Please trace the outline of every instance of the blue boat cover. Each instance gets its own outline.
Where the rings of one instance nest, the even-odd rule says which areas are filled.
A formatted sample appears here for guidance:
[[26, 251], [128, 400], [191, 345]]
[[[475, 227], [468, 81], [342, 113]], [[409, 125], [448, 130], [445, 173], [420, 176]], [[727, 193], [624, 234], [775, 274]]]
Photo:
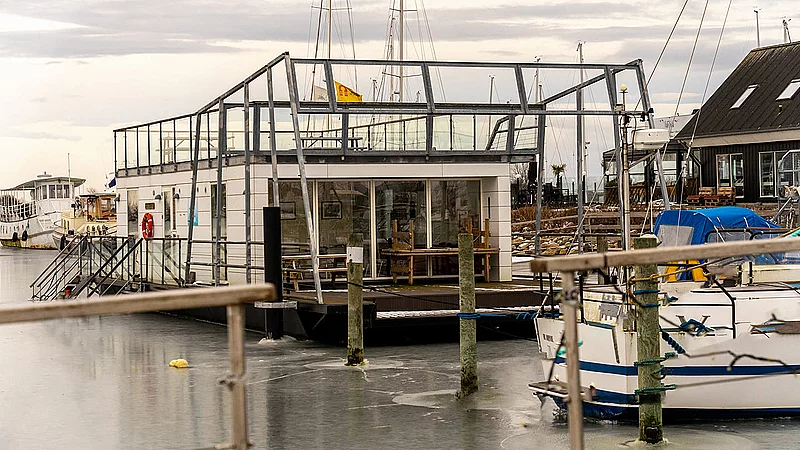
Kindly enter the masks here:
[[[727, 229], [762, 228], [780, 228], [776, 224], [763, 218], [750, 209], [732, 206], [695, 210], [669, 210], [661, 212], [655, 221], [654, 232], [667, 246], [682, 245], [694, 245], [719, 241], [713, 237], [719, 234], [712, 232]], [[765, 233], [757, 237], [777, 237], [779, 234]]]

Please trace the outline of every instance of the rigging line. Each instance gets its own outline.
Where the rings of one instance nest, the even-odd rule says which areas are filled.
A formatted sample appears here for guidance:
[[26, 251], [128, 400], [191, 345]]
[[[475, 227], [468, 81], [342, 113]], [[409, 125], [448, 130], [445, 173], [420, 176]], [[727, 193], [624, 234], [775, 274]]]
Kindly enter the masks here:
[[[729, 2], [720, 32], [707, 79], [701, 100], [701, 104], [694, 119], [694, 124], [689, 144], [686, 150], [686, 156], [682, 164], [681, 170], [677, 178], [678, 195], [677, 199], [680, 205], [680, 200], [683, 194], [683, 183], [678, 182], [685, 177], [690, 159], [693, 141], [695, 137], [697, 128], [702, 111], [702, 107], [706, 97], [719, 51], [733, 0], [729, 0]], [[680, 216], [683, 206], [679, 206], [678, 215], [678, 221], [680, 221]], [[677, 238], [677, 229], [676, 231], [676, 240]]]
[[[647, 87], [652, 79], [659, 64], [675, 31], [689, 0], [685, 0], [685, 1], [673, 26], [658, 57], [648, 78], [646, 81], [645, 86]], [[639, 104], [641, 101], [641, 95], [638, 103], [635, 105], [634, 110], [638, 108]]]
[[[434, 41], [431, 30], [426, 8], [424, 4], [424, 0], [419, 0], [418, 10], [421, 9], [423, 14], [424, 20], [428, 34], [428, 38], [430, 43], [433, 61], [438, 59], [435, 48]], [[441, 72], [439, 68], [435, 68], [435, 73], [436, 71], [438, 81], [442, 96], [442, 101], [446, 101], [446, 94], [444, 84], [441, 76]]]
[[[673, 122], [678, 113], [678, 112], [688, 77], [699, 40], [707, 10], [709, 0], [706, 0], [690, 56], [684, 76], [673, 116]], [[662, 161], [666, 153], [668, 145], [665, 145], [663, 150], [656, 150], [660, 153]], [[656, 189], [653, 189], [650, 194], [650, 198], [649, 205], [652, 205]], [[647, 222], [647, 217], [646, 216], [642, 226], [642, 233]], [[719, 47], [719, 41], [716, 49], [714, 59], [716, 58]], [[681, 207], [679, 207], [678, 220], [680, 220]], [[720, 36], [720, 42], [724, 29], [724, 23]], [[725, 20], [727, 20], [728, 13], [726, 13]], [[640, 95], [640, 101], [643, 94], [642, 92]], [[730, 4], [729, 2], [728, 11], [730, 10]], [[677, 198], [677, 199], [680, 204], [680, 198]], [[665, 203], [669, 199], [664, 199]], [[711, 72], [709, 74], [709, 78], [710, 80]]]

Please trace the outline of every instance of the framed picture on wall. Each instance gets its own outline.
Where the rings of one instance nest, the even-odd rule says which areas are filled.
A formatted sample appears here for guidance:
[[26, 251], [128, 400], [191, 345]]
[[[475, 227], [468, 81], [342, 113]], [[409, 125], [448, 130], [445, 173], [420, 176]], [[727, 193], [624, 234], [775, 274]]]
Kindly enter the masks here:
[[280, 210], [280, 216], [281, 220], [296, 220], [295, 202], [279, 202]]
[[322, 204], [321, 217], [323, 220], [328, 219], [342, 219], [342, 203], [339, 201], [323, 201]]

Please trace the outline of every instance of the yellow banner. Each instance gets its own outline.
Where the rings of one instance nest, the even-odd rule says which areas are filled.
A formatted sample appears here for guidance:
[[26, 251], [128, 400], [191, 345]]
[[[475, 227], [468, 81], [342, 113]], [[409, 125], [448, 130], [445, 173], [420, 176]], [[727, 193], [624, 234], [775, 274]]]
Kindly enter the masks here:
[[362, 102], [362, 95], [356, 92], [350, 88], [340, 83], [335, 81], [336, 93], [338, 102]]

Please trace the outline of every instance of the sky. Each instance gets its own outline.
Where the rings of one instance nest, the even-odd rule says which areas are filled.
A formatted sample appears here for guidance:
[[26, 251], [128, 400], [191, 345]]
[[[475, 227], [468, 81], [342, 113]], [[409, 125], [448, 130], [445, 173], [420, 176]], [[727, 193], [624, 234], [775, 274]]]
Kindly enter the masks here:
[[[309, 57], [313, 54], [319, 1], [249, 0], [0, 0], [0, 87], [2, 94], [0, 145], [5, 162], [0, 165], [0, 187], [12, 186], [43, 172], [66, 175], [69, 154], [72, 175], [89, 179], [87, 185], [101, 189], [114, 168], [112, 129], [194, 111], [280, 53]], [[584, 0], [579, 1], [535, 0], [525, 2], [461, 0], [406, 0], [406, 8], [418, 11], [409, 14], [408, 35], [429, 33], [415, 21], [424, 9], [438, 60], [533, 61], [536, 56], [545, 62], [576, 62], [578, 41], [584, 41], [585, 62], [620, 63], [641, 58], [649, 75], [685, 2], [678, 0], [661, 2]], [[716, 48], [729, 0], [690, 0], [648, 87], [657, 117], [689, 113], [700, 105], [709, 75], [708, 97], [756, 43], [754, 4], [733, 1], [718, 52]], [[390, 0], [334, 0], [334, 57], [351, 50], [348, 16], [352, 19], [352, 44], [358, 58], [381, 58], [385, 49]], [[797, 1], [777, 0], [760, 6], [761, 46], [783, 42], [782, 17], [798, 15]], [[574, 174], [575, 139], [569, 136], [569, 119], [552, 122], [548, 142], [548, 163], [567, 162], [567, 175]], [[587, 120], [590, 175], [600, 174], [599, 155], [607, 148], [611, 130], [596, 118]], [[558, 91], [566, 82], [545, 77], [542, 82], [545, 95]], [[682, 96], [681, 88], [705, 6], [705, 16]]]

